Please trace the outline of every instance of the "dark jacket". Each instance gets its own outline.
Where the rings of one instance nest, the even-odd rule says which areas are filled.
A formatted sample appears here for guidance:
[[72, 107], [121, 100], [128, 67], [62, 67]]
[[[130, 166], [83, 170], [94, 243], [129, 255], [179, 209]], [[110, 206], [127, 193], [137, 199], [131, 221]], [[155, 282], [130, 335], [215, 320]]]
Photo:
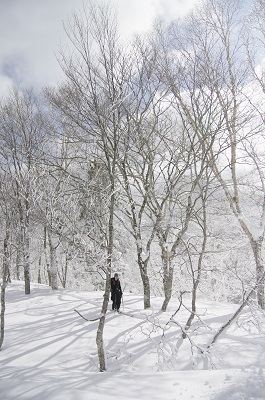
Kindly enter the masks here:
[[112, 279], [111, 277], [111, 299], [114, 300], [115, 296], [115, 295], [121, 298], [122, 296], [122, 291], [119, 279], [115, 280], [114, 276]]

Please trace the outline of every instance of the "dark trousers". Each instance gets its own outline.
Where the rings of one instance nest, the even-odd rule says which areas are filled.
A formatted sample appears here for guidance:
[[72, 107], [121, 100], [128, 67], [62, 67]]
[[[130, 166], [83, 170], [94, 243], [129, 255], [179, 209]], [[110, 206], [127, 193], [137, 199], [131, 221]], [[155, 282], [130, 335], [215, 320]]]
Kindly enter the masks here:
[[112, 304], [112, 310], [116, 310], [115, 309], [119, 310], [120, 308], [121, 301], [121, 297], [120, 293], [115, 293], [117, 292], [113, 293], [112, 292], [111, 299], [113, 303]]

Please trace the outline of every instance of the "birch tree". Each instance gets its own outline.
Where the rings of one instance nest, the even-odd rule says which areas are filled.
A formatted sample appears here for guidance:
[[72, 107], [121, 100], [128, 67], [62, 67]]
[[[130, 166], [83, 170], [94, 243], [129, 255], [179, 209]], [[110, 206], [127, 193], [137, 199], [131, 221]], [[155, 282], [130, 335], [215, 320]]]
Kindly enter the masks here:
[[1, 292], [1, 312], [0, 319], [1, 317], [0, 326], [0, 350], [1, 350], [3, 343], [4, 339], [5, 327], [5, 303], [6, 289], [10, 272], [10, 222], [8, 218], [6, 218], [5, 234], [3, 244], [3, 258], [2, 256], [3, 262], [2, 269]]
[[[125, 124], [124, 129], [126, 133], [122, 156], [119, 163], [119, 167], [121, 179], [121, 185], [124, 189], [125, 195], [123, 211], [125, 216], [123, 223], [134, 239], [136, 250], [136, 258], [143, 286], [144, 300], [144, 308], [149, 308], [151, 304], [150, 299], [150, 284], [148, 272], [152, 243], [156, 232], [156, 228], [147, 212], [150, 195], [154, 188], [155, 169], [158, 164], [157, 154], [161, 141], [159, 133], [161, 127], [159, 123], [160, 118], [164, 120], [163, 115], [165, 111], [161, 105], [166, 92], [161, 83], [155, 76], [154, 69], [156, 54], [150, 50], [145, 42], [138, 37], [133, 44], [131, 51], [131, 66], [128, 77], [128, 95], [123, 103], [123, 110], [125, 117]], [[129, 229], [127, 224], [129, 219]]]
[[174, 260], [178, 251], [183, 248], [184, 238], [188, 230], [191, 221], [196, 222], [196, 205], [200, 197], [199, 191], [200, 183], [205, 167], [203, 159], [201, 157], [201, 149], [197, 142], [195, 135], [189, 137], [189, 132], [186, 132], [185, 125], [180, 125], [178, 129], [173, 133], [174, 137], [170, 137], [171, 146], [167, 146], [167, 161], [162, 169], [160, 165], [160, 172], [163, 178], [160, 184], [158, 195], [153, 195], [150, 201], [150, 207], [155, 218], [157, 228], [156, 232], [161, 250], [161, 256], [163, 268], [163, 284], [165, 297], [161, 310], [165, 312], [172, 295], [174, 266]]
[[2, 174], [1, 179], [0, 202], [1, 215], [3, 231], [3, 242], [2, 257], [1, 280], [1, 297], [0, 330], [0, 351], [3, 345], [5, 330], [5, 316], [6, 294], [6, 288], [9, 281], [10, 283], [11, 251], [11, 234], [12, 216], [12, 212], [10, 209], [10, 201], [8, 201], [8, 191], [10, 188], [10, 184], [4, 178]]
[[246, 52], [243, 45], [243, 32], [246, 28], [245, 22], [242, 17], [244, 10], [241, 3], [235, 0], [220, 1], [216, 0], [208, 0], [197, 11], [190, 15], [183, 25], [178, 24], [171, 31], [171, 40], [177, 56], [173, 60], [171, 50], [164, 66], [163, 73], [166, 80], [170, 86], [177, 105], [182, 115], [189, 121], [190, 129], [193, 129], [202, 145], [207, 148], [207, 161], [212, 170], [217, 182], [222, 188], [230, 207], [242, 230], [248, 239], [256, 266], [257, 296], [259, 305], [264, 309], [264, 266], [262, 256], [262, 249], [264, 238], [264, 191], [263, 164], [257, 155], [257, 151], [264, 125], [257, 109]]
[[123, 133], [122, 126], [122, 117], [120, 105], [125, 95], [124, 88], [126, 73], [126, 59], [119, 44], [116, 19], [109, 8], [104, 6], [95, 7], [91, 4], [88, 9], [84, 8], [82, 16], [74, 15], [71, 22], [66, 26], [66, 32], [72, 46], [70, 56], [65, 51], [61, 56], [61, 64], [66, 80], [57, 92], [50, 93], [50, 99], [64, 115], [65, 121], [74, 127], [75, 134], [72, 139], [87, 146], [90, 150], [90, 156], [103, 164], [108, 176], [108, 203], [106, 204], [107, 222], [104, 233], [106, 257], [103, 267], [105, 277], [105, 289], [96, 340], [98, 351], [100, 372], [106, 370], [106, 363], [103, 340], [103, 334], [110, 293], [110, 283], [114, 245], [115, 220], [114, 215], [116, 204], [117, 178], [116, 180], [117, 163], [121, 138]]
[[45, 137], [45, 121], [37, 98], [31, 90], [20, 92], [14, 87], [2, 105], [0, 113], [0, 149], [2, 161], [2, 168], [8, 173], [13, 184], [12, 190], [16, 198], [16, 207], [19, 218], [20, 237], [19, 251], [22, 255], [23, 261], [25, 288], [25, 294], [30, 294], [30, 219], [32, 207], [31, 194], [31, 187], [34, 176], [34, 165], [43, 153], [42, 145]]

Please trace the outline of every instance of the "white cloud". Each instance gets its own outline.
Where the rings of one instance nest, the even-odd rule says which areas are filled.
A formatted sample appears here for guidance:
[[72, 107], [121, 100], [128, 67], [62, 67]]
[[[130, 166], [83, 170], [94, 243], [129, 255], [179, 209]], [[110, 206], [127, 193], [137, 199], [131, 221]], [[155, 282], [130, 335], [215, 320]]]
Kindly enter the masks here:
[[167, 22], [169, 22], [173, 19], [180, 17], [182, 17], [189, 12], [194, 5], [194, 4], [198, 3], [199, 0], [157, 0], [158, 6], [157, 14]]
[[130, 35], [134, 33], [140, 33], [148, 31], [151, 27], [153, 21], [157, 15], [156, 13], [159, 0], [113, 0], [112, 2], [116, 5], [118, 13], [120, 27], [122, 32], [126, 35]]
[[5, 97], [8, 93], [10, 87], [12, 86], [13, 82], [11, 79], [6, 76], [2, 74], [0, 74], [0, 98]]
[[130, 35], [135, 32], [139, 33], [148, 31], [152, 26], [153, 21], [157, 18], [161, 18], [165, 20], [165, 22], [169, 22], [176, 18], [184, 16], [199, 0], [110, 0], [117, 8], [120, 21], [120, 25], [121, 29], [126, 35]]
[[[83, 0], [1, 0], [0, 5], [0, 92], [6, 91], [6, 85], [12, 81], [20, 85], [41, 87], [50, 84], [55, 84], [59, 77], [60, 69], [55, 55], [58, 51], [60, 43], [65, 41], [66, 37], [63, 27], [63, 21], [70, 17], [73, 11], [82, 9]], [[168, 19], [182, 14], [195, 0], [109, 0], [117, 8], [121, 30], [126, 37], [135, 32], [145, 32], [151, 28], [153, 20], [157, 17]]]
[[72, 2], [67, 0], [47, 0], [43, 1], [39, 0], [17, 0], [7, 1], [0, 1], [0, 36], [1, 40], [0, 49], [0, 72], [3, 82], [3, 76], [10, 79], [19, 84], [24, 85], [42, 86], [54, 80], [58, 73], [59, 69], [56, 59], [55, 54], [58, 50], [58, 46], [64, 35], [62, 20], [66, 19], [72, 8]]

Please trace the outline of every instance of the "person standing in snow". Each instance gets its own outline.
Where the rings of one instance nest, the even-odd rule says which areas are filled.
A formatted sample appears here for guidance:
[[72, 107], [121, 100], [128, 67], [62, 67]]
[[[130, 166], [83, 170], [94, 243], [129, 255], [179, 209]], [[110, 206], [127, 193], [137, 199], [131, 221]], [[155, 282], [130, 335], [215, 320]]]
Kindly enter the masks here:
[[122, 291], [118, 273], [116, 273], [115, 272], [114, 277], [111, 278], [111, 299], [113, 303], [112, 304], [112, 310], [116, 310], [119, 312], [121, 301], [122, 295]]

